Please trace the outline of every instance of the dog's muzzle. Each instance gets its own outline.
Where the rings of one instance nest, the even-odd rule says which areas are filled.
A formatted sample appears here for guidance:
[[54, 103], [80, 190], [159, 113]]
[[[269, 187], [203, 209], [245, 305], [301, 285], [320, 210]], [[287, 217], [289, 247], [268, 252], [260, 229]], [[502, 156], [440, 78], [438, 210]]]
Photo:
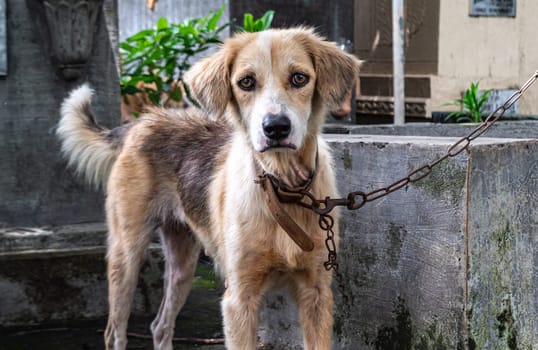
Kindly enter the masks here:
[[292, 128], [290, 119], [284, 114], [281, 113], [277, 114], [269, 114], [265, 116], [262, 122], [263, 135], [267, 138], [267, 146], [264, 150], [272, 148], [290, 148], [294, 149], [297, 147], [292, 143], [285, 141], [291, 133]]
[[286, 115], [282, 114], [269, 114], [263, 118], [262, 124], [264, 135], [269, 139], [275, 141], [280, 141], [288, 137], [291, 131], [291, 121]]

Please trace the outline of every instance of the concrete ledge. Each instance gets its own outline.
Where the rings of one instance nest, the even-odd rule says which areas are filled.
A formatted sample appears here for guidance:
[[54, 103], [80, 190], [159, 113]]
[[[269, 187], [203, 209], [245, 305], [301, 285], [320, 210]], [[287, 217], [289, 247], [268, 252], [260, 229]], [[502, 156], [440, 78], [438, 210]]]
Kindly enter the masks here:
[[[538, 200], [538, 140], [481, 138], [473, 144], [468, 152], [441, 164], [426, 178], [357, 211], [344, 211], [341, 223], [341, 245], [339, 260], [351, 301], [349, 313], [345, 310], [337, 290], [334, 349], [462, 349], [468, 347], [474, 349], [519, 348], [525, 349], [538, 348], [538, 229], [536, 211]], [[327, 135], [334, 150], [340, 191], [346, 193], [355, 190], [368, 191], [390, 184], [419, 166], [443, 154], [455, 139], [449, 138], [386, 136]], [[285, 294], [278, 293], [269, 298], [261, 323], [262, 340], [278, 348], [303, 349], [295, 313]]]
[[103, 223], [91, 223], [89, 224], [83, 224], [69, 225], [52, 228], [46, 227], [32, 227], [26, 228], [22, 227], [8, 228], [0, 229], [0, 239], [2, 243], [0, 250], [0, 259], [21, 255], [25, 251], [34, 251], [37, 253], [44, 250], [67, 250], [75, 248], [80, 249], [84, 247], [90, 247], [99, 246], [103, 248], [106, 237], [106, 225]]
[[[448, 137], [461, 137], [472, 131], [476, 126], [476, 124], [451, 124], [429, 123], [408, 123], [404, 125], [394, 125], [390, 124], [384, 125], [357, 125], [329, 124], [325, 126], [325, 130], [330, 133], [347, 134], [378, 135], [413, 136]], [[499, 121], [488, 130], [484, 136], [495, 138], [538, 138], [538, 120], [515, 120], [513, 121]]]
[[[102, 223], [70, 225], [52, 228], [10, 228], [0, 230], [0, 334], [4, 327], [11, 329], [33, 325], [54, 325], [91, 320], [104, 327], [108, 311], [106, 271], [106, 225]], [[183, 334], [214, 336], [221, 337], [222, 328], [219, 301], [223, 288], [208, 264], [201, 263], [198, 267], [193, 285], [193, 289], [186, 306], [181, 312], [176, 329]], [[149, 322], [156, 314], [162, 298], [163, 272], [164, 267], [161, 249], [158, 243], [152, 243], [141, 271], [133, 305], [134, 327], [142, 329], [142, 333], [147, 333]]]
[[[538, 227], [536, 211], [538, 203], [538, 140], [481, 138], [470, 149], [454, 159], [441, 163], [428, 178], [355, 211], [342, 213], [339, 261], [351, 302], [350, 311], [346, 311], [337, 292], [336, 297], [334, 349], [455, 349], [538, 348]], [[2, 247], [0, 254], [0, 322], [2, 326], [30, 324], [61, 320], [101, 317], [106, 314], [106, 281], [104, 257], [104, 227], [101, 223], [49, 229], [5, 229], [0, 232]], [[341, 135], [327, 135], [334, 151], [340, 191], [346, 193], [352, 190], [368, 191], [391, 183], [419, 166], [443, 154], [455, 138]], [[260, 333], [264, 342], [277, 348], [302, 349], [302, 343], [294, 306], [289, 303], [285, 294], [278, 293], [268, 297], [261, 316]], [[143, 270], [135, 303], [134, 314], [154, 314], [160, 301], [162, 282], [162, 258], [156, 247], [150, 251], [148, 263]], [[217, 298], [210, 301], [218, 311]], [[211, 317], [220, 317], [216, 311]]]
[[[54, 228], [9, 228], [0, 230], [0, 310], [0, 325], [5, 326], [28, 325], [67, 320], [93, 319], [102, 317], [107, 314], [107, 292], [105, 256], [106, 226], [102, 223], [71, 225]], [[159, 246], [152, 246], [149, 251], [148, 258], [142, 270], [135, 298], [133, 312], [137, 314], [155, 313], [160, 303], [162, 287], [162, 257]]]

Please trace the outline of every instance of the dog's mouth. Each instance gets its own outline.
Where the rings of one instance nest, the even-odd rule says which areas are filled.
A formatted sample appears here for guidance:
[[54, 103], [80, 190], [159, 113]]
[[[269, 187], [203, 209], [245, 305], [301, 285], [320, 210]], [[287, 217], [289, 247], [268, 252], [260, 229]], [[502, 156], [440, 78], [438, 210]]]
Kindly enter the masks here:
[[297, 148], [295, 144], [289, 142], [285, 142], [274, 140], [268, 140], [264, 148], [262, 148], [260, 152], [262, 153], [271, 150], [276, 150], [291, 149], [296, 150]]

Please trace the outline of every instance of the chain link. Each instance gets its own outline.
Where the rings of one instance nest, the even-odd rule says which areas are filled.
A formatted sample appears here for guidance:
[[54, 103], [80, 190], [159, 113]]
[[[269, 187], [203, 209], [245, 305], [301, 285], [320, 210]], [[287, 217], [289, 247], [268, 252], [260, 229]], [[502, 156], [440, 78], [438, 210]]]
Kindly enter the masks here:
[[350, 307], [349, 298], [346, 292], [345, 284], [343, 275], [339, 270], [339, 266], [337, 260], [336, 244], [334, 238], [334, 230], [333, 232], [334, 221], [333, 217], [328, 214], [324, 214], [319, 216], [319, 225], [321, 229], [326, 231], [327, 235], [326, 238], [325, 243], [328, 253], [327, 261], [324, 262], [324, 266], [327, 271], [332, 271], [334, 272], [339, 291], [342, 297], [343, 302], [346, 306]]

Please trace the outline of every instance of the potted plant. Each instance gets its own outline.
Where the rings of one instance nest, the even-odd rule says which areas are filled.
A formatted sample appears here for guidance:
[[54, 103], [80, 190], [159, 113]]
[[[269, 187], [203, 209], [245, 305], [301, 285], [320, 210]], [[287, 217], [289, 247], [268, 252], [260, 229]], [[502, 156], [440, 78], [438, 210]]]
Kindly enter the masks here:
[[489, 89], [482, 92], [479, 91], [479, 82], [471, 83], [469, 88], [465, 90], [462, 98], [453, 101], [444, 105], [458, 106], [459, 110], [446, 114], [438, 111], [437, 114], [432, 116], [435, 122], [440, 120], [444, 122], [469, 123], [480, 123], [484, 115], [484, 108], [489, 95], [492, 89]]

